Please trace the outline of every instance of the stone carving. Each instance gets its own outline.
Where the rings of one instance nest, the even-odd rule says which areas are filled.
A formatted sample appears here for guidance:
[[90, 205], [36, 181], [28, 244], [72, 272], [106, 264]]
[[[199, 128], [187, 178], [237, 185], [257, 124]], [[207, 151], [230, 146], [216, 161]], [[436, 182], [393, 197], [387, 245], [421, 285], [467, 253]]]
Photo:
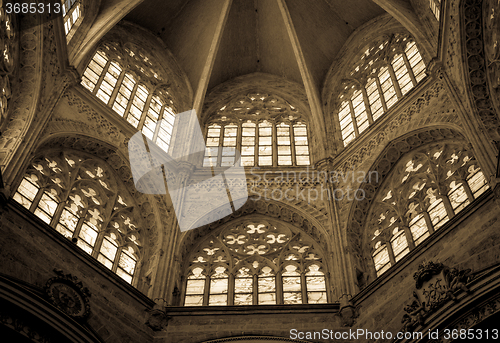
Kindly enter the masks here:
[[313, 224], [295, 209], [289, 206], [280, 203], [280, 204], [249, 198], [249, 200], [242, 208], [230, 215], [212, 223], [194, 230], [190, 230], [183, 238], [180, 249], [181, 256], [180, 257], [183, 262], [190, 252], [190, 248], [200, 237], [204, 237], [220, 226], [233, 220], [253, 213], [267, 215], [290, 223], [304, 230], [309, 235], [322, 247], [324, 251], [328, 251], [328, 243], [324, 229]]
[[405, 314], [403, 315], [402, 322], [404, 331], [410, 331], [415, 329], [419, 325], [421, 326], [425, 324], [425, 319], [432, 313], [439, 309], [449, 300], [457, 301], [457, 295], [462, 292], [471, 293], [471, 291], [467, 285], [473, 278], [470, 269], [463, 270], [455, 268], [450, 268], [440, 263], [435, 263], [431, 261], [420, 264], [417, 271], [413, 276], [416, 290], [413, 291], [413, 299], [411, 303], [404, 307]]
[[2, 48], [2, 52], [0, 60], [0, 127], [2, 127], [4, 122], [7, 118], [9, 101], [12, 95], [11, 83], [15, 78], [19, 63], [18, 30], [16, 20], [16, 16], [12, 13], [5, 13], [2, 5], [0, 10], [4, 13], [0, 18], [0, 37]]
[[500, 86], [500, 12], [500, 4], [498, 1], [490, 0], [486, 0], [485, 3], [485, 33], [484, 31], [485, 38], [484, 45], [490, 78], [491, 86], [497, 90]]
[[89, 290], [79, 281], [77, 277], [70, 274], [65, 274], [61, 269], [53, 269], [57, 276], [49, 279], [46, 284], [44, 289], [52, 304], [68, 315], [76, 319], [81, 320], [86, 319], [90, 313], [90, 306], [89, 302], [90, 294]]
[[[473, 327], [492, 315], [497, 314], [500, 310], [500, 298], [492, 300], [482, 306], [478, 307], [471, 312], [464, 318], [462, 318], [459, 322], [452, 326], [447, 328], [451, 331], [455, 331], [459, 332], [463, 329], [469, 329]], [[435, 342], [443, 342], [444, 335], [442, 336]]]
[[[488, 83], [487, 57], [495, 58], [498, 53], [497, 48], [488, 49], [488, 56], [486, 56], [483, 46], [484, 39], [482, 13], [482, 1], [474, 0], [466, 0], [462, 2], [463, 10], [463, 26], [465, 29], [465, 38], [466, 60], [467, 69], [466, 76], [468, 78], [469, 92], [472, 99], [474, 110], [477, 114], [490, 138], [497, 141], [500, 140], [500, 120], [493, 106], [492, 97]], [[488, 23], [487, 39], [495, 39], [493, 32], [497, 31], [497, 17]], [[497, 68], [497, 61], [491, 67], [490, 71], [495, 75]]]
[[166, 328], [171, 317], [166, 315], [165, 309], [166, 301], [162, 298], [154, 298], [155, 304], [152, 310], [147, 309], [148, 314], [145, 324], [149, 327], [154, 331], [161, 331]]
[[[459, 132], [449, 129], [434, 129], [426, 131], [421, 131], [411, 135], [403, 137], [391, 142], [369, 170], [378, 172], [378, 182], [364, 183], [360, 185], [360, 189], [363, 189], [367, 195], [375, 195], [381, 186], [383, 181], [402, 155], [421, 146], [432, 142], [436, 142], [447, 139], [465, 140]], [[362, 244], [362, 229], [373, 201], [374, 197], [367, 196], [361, 201], [355, 201], [350, 211], [347, 227], [347, 231], [351, 252], [358, 256], [362, 261], [364, 254]]]

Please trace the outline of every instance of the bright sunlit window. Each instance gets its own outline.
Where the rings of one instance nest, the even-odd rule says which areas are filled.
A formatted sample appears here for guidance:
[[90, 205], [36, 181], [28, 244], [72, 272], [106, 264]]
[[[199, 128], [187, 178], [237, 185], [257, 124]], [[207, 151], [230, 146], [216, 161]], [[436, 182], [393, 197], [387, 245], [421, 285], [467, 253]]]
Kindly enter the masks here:
[[371, 210], [372, 214], [368, 222], [369, 227], [372, 231], [371, 240], [372, 257], [377, 276], [381, 275], [417, 246], [421, 244], [429, 237], [446, 223], [470, 204], [489, 188], [484, 175], [473, 155], [458, 144], [451, 144], [429, 146], [406, 155], [393, 169], [383, 189], [380, 189]]
[[134, 211], [133, 201], [122, 184], [113, 175], [104, 162], [76, 153], [65, 152], [58, 154], [51, 154], [37, 158], [31, 163], [13, 198], [19, 203], [57, 231], [63, 236], [75, 242], [77, 246], [129, 283], [133, 282], [141, 247], [139, 230], [136, 219], [138, 213]]
[[[175, 117], [174, 103], [167, 87], [154, 87], [153, 84], [164, 82], [153, 67], [151, 60], [141, 51], [134, 51], [130, 48], [125, 48], [125, 56], [119, 53], [122, 48], [112, 44], [106, 44], [98, 49], [89, 63], [82, 77], [82, 85], [134, 127], [142, 131], [145, 136], [153, 141], [163, 150], [168, 151], [172, 134]], [[123, 65], [136, 65], [138, 70], [126, 69]], [[129, 63], [124, 62], [129, 59]]]
[[246, 166], [303, 166], [310, 165], [308, 130], [305, 122], [297, 109], [281, 98], [264, 94], [256, 93], [239, 98], [221, 108], [217, 115], [207, 127], [206, 150], [203, 166], [232, 166], [235, 162], [235, 150], [241, 151], [241, 165]]
[[189, 259], [189, 264], [185, 278], [184, 306], [220, 305], [258, 305], [316, 303], [327, 303], [326, 278], [322, 255], [311, 239], [303, 233], [295, 233], [283, 224], [266, 221], [252, 221], [247, 220], [222, 230], [217, 236], [211, 236], [201, 243]]
[[[350, 74], [350, 78], [345, 81], [344, 89], [339, 98], [339, 104], [338, 115], [343, 143], [345, 147], [362, 133], [386, 112], [399, 100], [403, 97], [425, 77], [425, 65], [414, 41], [405, 36], [393, 36], [392, 39], [366, 50], [361, 60]], [[358, 79], [367, 80], [360, 83]]]

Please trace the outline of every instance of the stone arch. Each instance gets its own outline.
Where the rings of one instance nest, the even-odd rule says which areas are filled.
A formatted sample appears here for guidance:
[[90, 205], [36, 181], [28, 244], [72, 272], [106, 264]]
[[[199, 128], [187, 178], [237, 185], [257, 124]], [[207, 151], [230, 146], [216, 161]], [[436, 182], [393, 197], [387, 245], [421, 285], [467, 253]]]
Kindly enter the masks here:
[[101, 43], [110, 42], [117, 43], [120, 47], [129, 46], [136, 46], [147, 52], [156, 63], [157, 67], [161, 69], [161, 74], [166, 78], [166, 85], [171, 93], [176, 102], [175, 106], [179, 113], [191, 109], [193, 98], [193, 91], [187, 76], [163, 41], [147, 30], [135, 24], [125, 21], [113, 27], [81, 60], [77, 67], [79, 72], [83, 73], [88, 63]]
[[303, 230], [313, 238], [318, 243], [319, 243], [325, 252], [331, 251], [328, 234], [324, 227], [314, 218], [305, 213], [301, 210], [286, 204], [274, 201], [257, 200], [253, 198], [249, 198], [249, 200], [238, 210], [230, 215], [206, 225], [195, 229], [184, 232], [179, 239], [179, 245], [176, 253], [180, 261], [184, 260], [189, 252], [189, 248], [193, 242], [197, 241], [219, 227], [233, 220], [247, 215], [256, 214], [266, 215], [270, 217], [279, 219], [286, 223], [290, 223]]
[[[135, 201], [141, 214], [143, 242], [144, 249], [140, 272], [138, 288], [146, 292], [148, 285], [142, 283], [142, 277], [149, 270], [157, 268], [157, 266], [153, 265], [153, 261], [160, 252], [165, 233], [164, 228], [168, 226], [171, 220], [164, 197], [149, 195], [138, 192], [135, 188], [130, 168], [128, 159], [124, 153], [120, 151], [115, 147], [108, 143], [90, 136], [78, 135], [71, 133], [60, 133], [46, 138], [39, 143], [31, 157], [33, 157], [41, 151], [61, 150], [61, 148], [85, 153], [96, 157], [104, 161], [111, 167], [115, 174], [127, 189]], [[18, 184], [23, 176], [20, 172], [16, 178], [14, 185]], [[24, 161], [26, 166], [31, 158]], [[24, 171], [25, 167], [20, 170]]]
[[350, 209], [347, 220], [346, 231], [346, 235], [348, 250], [354, 256], [354, 264], [353, 268], [366, 272], [368, 271], [367, 267], [365, 247], [363, 245], [363, 229], [366, 218], [379, 188], [381, 187], [389, 173], [403, 155], [423, 145], [435, 142], [444, 141], [458, 141], [468, 145], [468, 139], [460, 132], [454, 129], [448, 128], [430, 128], [416, 131], [400, 137], [390, 142], [372, 165], [370, 171], [377, 172], [379, 177], [374, 180], [370, 183], [362, 183], [359, 188], [364, 192], [365, 196], [363, 200], [354, 202]]

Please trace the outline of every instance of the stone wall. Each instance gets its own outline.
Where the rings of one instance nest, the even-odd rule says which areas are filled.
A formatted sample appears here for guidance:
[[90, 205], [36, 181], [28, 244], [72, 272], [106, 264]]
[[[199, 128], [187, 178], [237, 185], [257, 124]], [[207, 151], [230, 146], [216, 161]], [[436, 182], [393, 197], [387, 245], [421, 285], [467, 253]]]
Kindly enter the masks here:
[[1, 262], [0, 273], [13, 277], [39, 288], [43, 288], [47, 280], [55, 276], [54, 269], [60, 269], [77, 277], [89, 290], [91, 295], [90, 300], [91, 314], [88, 320], [89, 326], [101, 337], [104, 342], [149, 342], [153, 340], [153, 332], [145, 324], [147, 317], [146, 309], [151, 308], [153, 302], [147, 298], [86, 254], [53, 229], [38, 220], [29, 220], [17, 204], [1, 208], [0, 221], [0, 258]]

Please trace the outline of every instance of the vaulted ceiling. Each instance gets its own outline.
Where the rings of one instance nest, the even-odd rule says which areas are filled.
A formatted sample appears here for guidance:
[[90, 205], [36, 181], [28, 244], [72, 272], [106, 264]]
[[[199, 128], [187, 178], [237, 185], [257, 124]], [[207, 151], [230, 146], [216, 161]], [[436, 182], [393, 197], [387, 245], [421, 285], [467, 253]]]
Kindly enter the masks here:
[[[384, 13], [383, 9], [370, 0], [288, 0], [284, 1], [268, 0], [233, 0], [226, 9], [224, 0], [191, 0], [187, 1], [175, 0], [145, 0], [127, 15], [125, 19], [148, 29], [159, 36], [174, 55], [187, 74], [194, 89], [202, 77], [208, 77], [207, 91], [220, 84], [236, 77], [256, 72], [260, 72], [277, 75], [300, 84], [304, 83], [300, 68], [303, 58], [307, 65], [314, 85], [319, 89], [327, 72], [335, 57], [353, 31], [368, 21]], [[211, 62], [213, 66], [207, 75], [203, 75], [203, 69], [211, 52], [215, 54]], [[216, 51], [210, 51], [215, 47]]]

